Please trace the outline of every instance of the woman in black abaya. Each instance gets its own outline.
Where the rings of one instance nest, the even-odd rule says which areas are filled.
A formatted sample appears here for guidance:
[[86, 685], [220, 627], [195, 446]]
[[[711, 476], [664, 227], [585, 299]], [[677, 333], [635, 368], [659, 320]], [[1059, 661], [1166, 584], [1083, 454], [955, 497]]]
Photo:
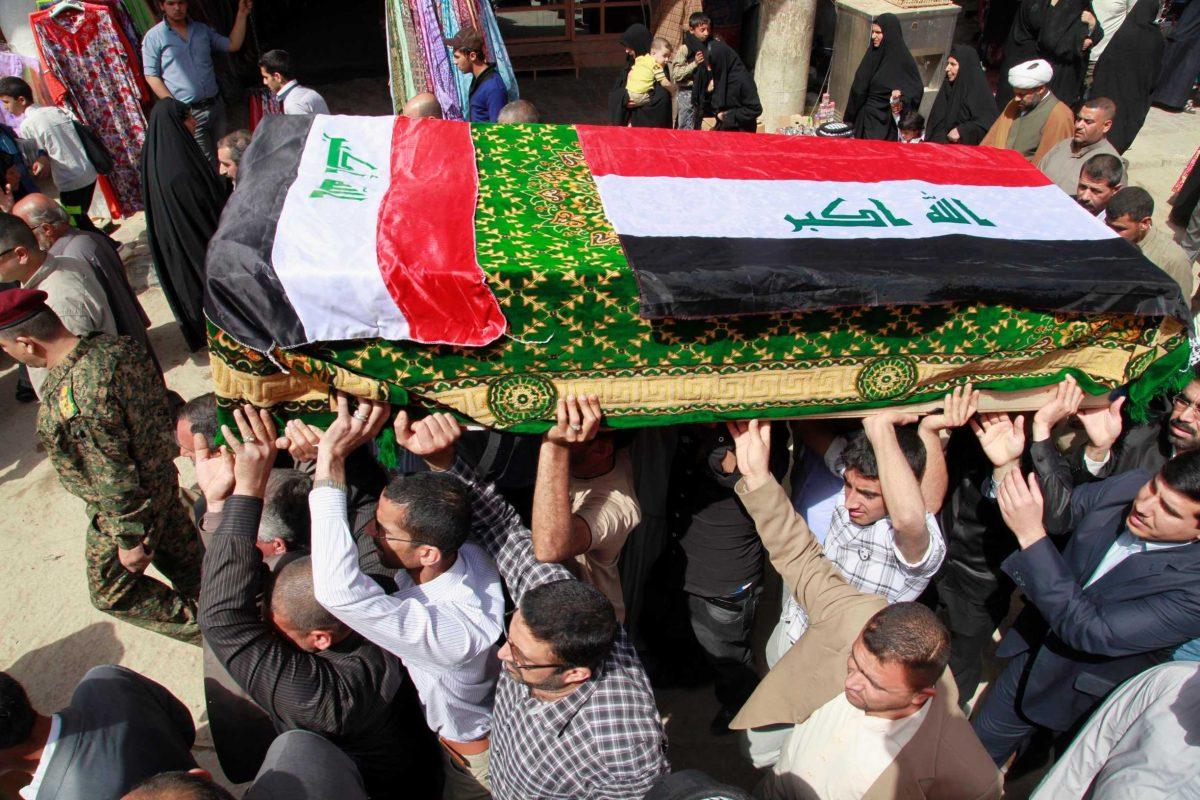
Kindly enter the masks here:
[[1104, 34], [1091, 12], [1088, 0], [1023, 0], [1005, 45], [1005, 59], [998, 79], [996, 97], [998, 108], [1003, 109], [1014, 95], [1006, 77], [1011, 68], [1030, 60], [1042, 58], [1053, 67], [1053, 77], [1049, 85], [1052, 93], [1065, 104], [1073, 107], [1080, 97], [1084, 74], [1089, 58], [1089, 48], [1099, 42]]
[[174, 98], [157, 101], [151, 113], [141, 159], [142, 188], [148, 237], [155, 267], [161, 286], [180, 325], [189, 349], [194, 351], [204, 347], [206, 340], [203, 297], [205, 283], [205, 254], [209, 241], [215, 232], [226, 197], [225, 188], [192, 136], [193, 121], [187, 106]]
[[954, 45], [947, 60], [946, 77], [930, 111], [924, 138], [926, 142], [976, 145], [980, 142], [998, 116], [998, 109], [976, 51], [968, 45]]
[[1134, 140], [1145, 121], [1165, 45], [1161, 32], [1155, 22], [1159, 7], [1158, 0], [1138, 0], [1099, 58], [1094, 71], [1091, 97], [1107, 97], [1116, 103], [1116, 113], [1112, 127], [1107, 136], [1108, 140], [1119, 153], [1124, 153]]
[[647, 104], [632, 109], [628, 107], [628, 94], [625, 87], [628, 74], [635, 57], [649, 53], [653, 36], [648, 28], [639, 22], [629, 26], [619, 39], [619, 43], [627, 52], [627, 67], [610, 91], [608, 103], [611, 124], [638, 127], [673, 127], [672, 93], [658, 83], [652, 88], [650, 100]]
[[915, 62], [904, 41], [899, 20], [894, 14], [887, 13], [877, 16], [871, 26], [871, 43], [860, 64], [853, 80], [844, 117], [845, 122], [853, 125], [855, 138], [898, 141], [898, 132], [891, 104], [892, 97], [898, 92], [900, 103], [900, 117], [906, 112], [918, 110], [924, 91], [924, 85]]
[[1176, 112], [1184, 110], [1191, 96], [1196, 77], [1200, 72], [1200, 3], [1194, 0], [1186, 5], [1177, 23], [1168, 36], [1166, 49], [1162, 58], [1161, 71], [1152, 99], [1154, 104]]
[[755, 132], [762, 109], [754, 80], [736, 52], [722, 41], [714, 40], [708, 44], [706, 65], [710, 81], [703, 87], [694, 87], [693, 92], [701, 91], [705, 104], [717, 119], [716, 130]]

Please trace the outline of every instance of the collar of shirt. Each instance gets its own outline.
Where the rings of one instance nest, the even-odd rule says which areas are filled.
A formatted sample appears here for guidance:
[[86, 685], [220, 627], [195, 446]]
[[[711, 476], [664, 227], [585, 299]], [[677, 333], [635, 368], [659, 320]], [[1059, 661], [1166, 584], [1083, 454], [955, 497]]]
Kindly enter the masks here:
[[1071, 158], [1080, 159], [1086, 158], [1096, 150], [1104, 146], [1107, 142], [1107, 138], [1103, 138], [1095, 142], [1085, 146], [1076, 151], [1071, 145], [1071, 139], [1064, 140], [1068, 142], [1067, 147], [1068, 154]]
[[182, 41], [189, 42], [191, 41], [194, 30], [194, 23], [189, 16], [186, 20], [186, 38], [180, 35], [171, 24], [164, 19], [163, 22], [167, 35], [173, 34]]
[[47, 740], [32, 779], [28, 785], [19, 790], [19, 796], [25, 800], [35, 800], [45, 777], [49, 764], [53, 757], [57, 742], [61, 733], [61, 716], [55, 713], [51, 718], [51, 724]]
[[90, 332], [80, 337], [79, 341], [75, 347], [67, 356], [62, 363], [49, 370], [42, 384], [43, 397], [47, 397], [56, 390], [58, 385], [71, 369], [92, 347], [92, 341], [101, 333], [97, 332]]
[[280, 87], [276, 95], [279, 100], [282, 100], [287, 93], [288, 93], [298, 85], [298, 81], [294, 79]]
[[397, 571], [396, 578], [398, 589], [393, 596], [401, 599], [414, 598], [419, 599], [424, 603], [437, 603], [442, 600], [453, 599], [452, 595], [455, 589], [467, 575], [468, 571], [463, 552], [460, 547], [453, 565], [444, 572], [431, 580], [420, 584], [415, 583], [406, 570]]
[[58, 266], [58, 260], [56, 256], [47, 253], [45, 260], [42, 264], [29, 279], [22, 284], [22, 288], [27, 289], [34, 289], [44, 281]]
[[[548, 727], [560, 734], [594, 694], [600, 675], [595, 673], [591, 678], [570, 694], [556, 701], [546, 701], [535, 697], [527, 687], [520, 687], [525, 693], [523, 701], [531, 717], [537, 717]], [[513, 680], [506, 672], [504, 679]]]

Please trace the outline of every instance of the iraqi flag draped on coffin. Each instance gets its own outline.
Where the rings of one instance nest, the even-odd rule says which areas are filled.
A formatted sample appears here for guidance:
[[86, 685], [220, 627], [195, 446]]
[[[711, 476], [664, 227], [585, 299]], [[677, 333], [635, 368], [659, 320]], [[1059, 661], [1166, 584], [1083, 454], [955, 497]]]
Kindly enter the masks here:
[[1175, 283], [1013, 153], [985, 148], [897, 144], [744, 134], [534, 125], [490, 125], [390, 118], [271, 116], [257, 130], [209, 251], [206, 299], [214, 384], [225, 405], [246, 400], [326, 425], [331, 388], [456, 412], [483, 425], [530, 432], [545, 430], [558, 396], [597, 393], [613, 426], [701, 422], [746, 416], [792, 417], [934, 401], [965, 382], [1002, 394], [1048, 387], [1071, 373], [1091, 395], [1128, 383], [1132, 407], [1174, 384], [1188, 358], [1183, 301]]
[[605, 207], [639, 281], [643, 316], [695, 318], [840, 307], [959, 302], [982, 298], [1003, 305], [1069, 312], [1113, 312], [1186, 317], [1178, 285], [1013, 151], [952, 145], [920, 145], [740, 134], [697, 137], [688, 132], [636, 128], [580, 127], [579, 137]]
[[476, 346], [491, 342], [504, 332], [505, 321], [476, 261], [473, 219], [478, 186], [469, 126], [440, 120], [319, 115], [280, 117], [263, 126], [254, 139], [257, 156], [239, 188], [238, 207], [255, 209], [253, 214], [225, 213], [207, 256], [209, 278], [205, 306], [208, 317], [232, 337], [260, 352], [327, 341], [372, 338]]

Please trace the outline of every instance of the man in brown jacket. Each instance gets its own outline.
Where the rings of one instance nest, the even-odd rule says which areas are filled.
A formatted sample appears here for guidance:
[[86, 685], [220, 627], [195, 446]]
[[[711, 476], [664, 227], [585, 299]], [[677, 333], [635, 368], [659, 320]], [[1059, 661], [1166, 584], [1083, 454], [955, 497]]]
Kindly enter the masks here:
[[779, 761], [755, 793], [770, 800], [855, 796], [868, 800], [916, 799], [989, 800], [1001, 797], [1000, 775], [960, 711], [954, 683], [945, 667], [949, 654], [949, 634], [932, 612], [916, 603], [887, 604], [885, 598], [858, 592], [823, 555], [821, 548], [769, 470], [770, 423], [753, 421], [728, 423], [742, 477], [734, 489], [753, 520], [774, 565], [809, 615], [809, 629], [765, 678], [730, 726], [736, 730], [791, 724]]

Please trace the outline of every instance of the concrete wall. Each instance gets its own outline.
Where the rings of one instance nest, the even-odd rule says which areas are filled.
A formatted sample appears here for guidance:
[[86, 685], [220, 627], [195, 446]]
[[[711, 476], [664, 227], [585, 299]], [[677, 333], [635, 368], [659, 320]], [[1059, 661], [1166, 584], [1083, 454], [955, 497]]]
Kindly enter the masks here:
[[0, 5], [0, 28], [13, 51], [24, 55], [37, 56], [36, 46], [28, 24], [28, 17], [35, 9], [35, 0], [1, 0]]

